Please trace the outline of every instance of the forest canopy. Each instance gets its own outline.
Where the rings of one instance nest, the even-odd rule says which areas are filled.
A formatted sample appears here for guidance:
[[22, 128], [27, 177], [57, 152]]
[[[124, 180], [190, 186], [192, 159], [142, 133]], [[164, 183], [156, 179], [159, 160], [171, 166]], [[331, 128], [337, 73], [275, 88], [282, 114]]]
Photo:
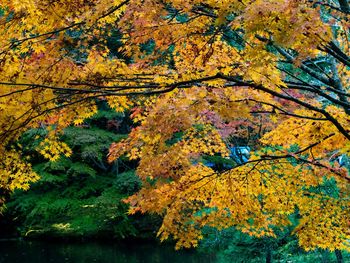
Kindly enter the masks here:
[[[162, 240], [172, 236], [177, 242], [177, 247], [194, 247], [202, 237], [202, 226], [211, 226], [222, 230], [233, 226], [256, 237], [275, 236], [275, 230], [290, 226], [292, 214], [298, 216], [298, 223], [294, 231], [299, 240], [299, 244], [307, 250], [321, 248], [350, 250], [350, 232], [349, 173], [347, 159], [350, 149], [350, 105], [349, 98], [350, 54], [349, 47], [350, 7], [347, 0], [330, 1], [296, 0], [186, 0], [101, 0], [97, 1], [85, 0], [2, 0], [0, 6], [0, 204], [16, 189], [26, 189], [39, 178], [21, 151], [22, 146], [17, 141], [24, 132], [33, 128], [47, 130], [46, 138], [38, 140], [37, 151], [45, 158], [55, 162], [63, 155], [69, 157], [73, 151], [60, 138], [65, 128], [71, 125], [81, 125], [97, 112], [97, 103], [104, 100], [117, 112], [129, 111], [135, 125], [127, 138], [111, 145], [109, 152], [110, 163], [124, 155], [138, 162], [137, 174], [143, 182], [142, 190], [125, 200], [130, 204], [130, 213], [156, 213], [164, 218], [158, 234]], [[332, 188], [325, 187], [325, 182], [335, 180]]]

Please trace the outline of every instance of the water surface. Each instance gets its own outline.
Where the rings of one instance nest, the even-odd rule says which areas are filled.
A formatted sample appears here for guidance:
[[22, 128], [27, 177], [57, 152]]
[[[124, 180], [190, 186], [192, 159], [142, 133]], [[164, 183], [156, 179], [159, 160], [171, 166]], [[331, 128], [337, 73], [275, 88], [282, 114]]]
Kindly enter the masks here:
[[126, 243], [128, 244], [104, 243], [67, 243], [28, 241], [0, 241], [0, 263], [90, 263], [156, 263], [160, 262], [179, 263], [215, 263], [214, 257], [208, 255], [196, 253], [195, 251], [175, 251], [173, 247], [169, 245], [149, 244], [144, 243], [140, 244]]

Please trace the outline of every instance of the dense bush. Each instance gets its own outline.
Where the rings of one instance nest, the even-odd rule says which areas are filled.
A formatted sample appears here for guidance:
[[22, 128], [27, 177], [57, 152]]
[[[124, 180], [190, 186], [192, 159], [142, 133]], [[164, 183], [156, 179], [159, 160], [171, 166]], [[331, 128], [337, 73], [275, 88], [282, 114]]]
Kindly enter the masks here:
[[7, 216], [13, 219], [18, 228], [20, 235], [27, 237], [66, 238], [108, 238], [153, 237], [159, 219], [148, 216], [127, 216], [128, 205], [123, 202], [124, 198], [136, 192], [141, 187], [141, 183], [133, 170], [134, 164], [125, 159], [119, 160], [112, 165], [106, 161], [109, 145], [127, 136], [121, 132], [127, 132], [128, 128], [122, 127], [125, 118], [111, 111], [101, 110], [98, 114], [86, 122], [83, 127], [72, 127], [66, 128], [61, 138], [73, 151], [71, 158], [61, 157], [57, 162], [50, 162], [43, 159], [35, 150], [39, 146], [32, 137], [45, 137], [45, 131], [41, 129], [31, 130], [23, 135], [20, 142], [23, 146], [25, 152], [32, 162], [34, 170], [40, 175], [41, 179], [31, 186], [30, 190], [26, 192], [20, 191], [15, 192], [7, 204]]

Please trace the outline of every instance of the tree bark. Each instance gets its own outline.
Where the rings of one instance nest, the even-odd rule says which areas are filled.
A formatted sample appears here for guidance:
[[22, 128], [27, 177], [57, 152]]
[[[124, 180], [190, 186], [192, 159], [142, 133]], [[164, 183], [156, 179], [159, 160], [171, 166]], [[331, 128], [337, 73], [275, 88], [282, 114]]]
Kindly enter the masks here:
[[341, 250], [335, 250], [335, 254], [337, 259], [337, 263], [343, 263], [343, 261], [344, 263], [342, 254]]
[[268, 247], [266, 253], [266, 263], [272, 263], [272, 251], [270, 247]]

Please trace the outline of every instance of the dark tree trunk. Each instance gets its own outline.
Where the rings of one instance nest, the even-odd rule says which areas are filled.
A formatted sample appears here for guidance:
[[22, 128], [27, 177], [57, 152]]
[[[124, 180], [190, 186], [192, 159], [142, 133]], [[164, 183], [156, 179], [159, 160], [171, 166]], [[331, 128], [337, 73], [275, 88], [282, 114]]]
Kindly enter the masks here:
[[266, 253], [266, 263], [272, 263], [272, 251], [270, 247], [268, 247]]
[[343, 263], [343, 261], [344, 263], [342, 254], [341, 250], [335, 250], [335, 254], [337, 259], [337, 263]]

